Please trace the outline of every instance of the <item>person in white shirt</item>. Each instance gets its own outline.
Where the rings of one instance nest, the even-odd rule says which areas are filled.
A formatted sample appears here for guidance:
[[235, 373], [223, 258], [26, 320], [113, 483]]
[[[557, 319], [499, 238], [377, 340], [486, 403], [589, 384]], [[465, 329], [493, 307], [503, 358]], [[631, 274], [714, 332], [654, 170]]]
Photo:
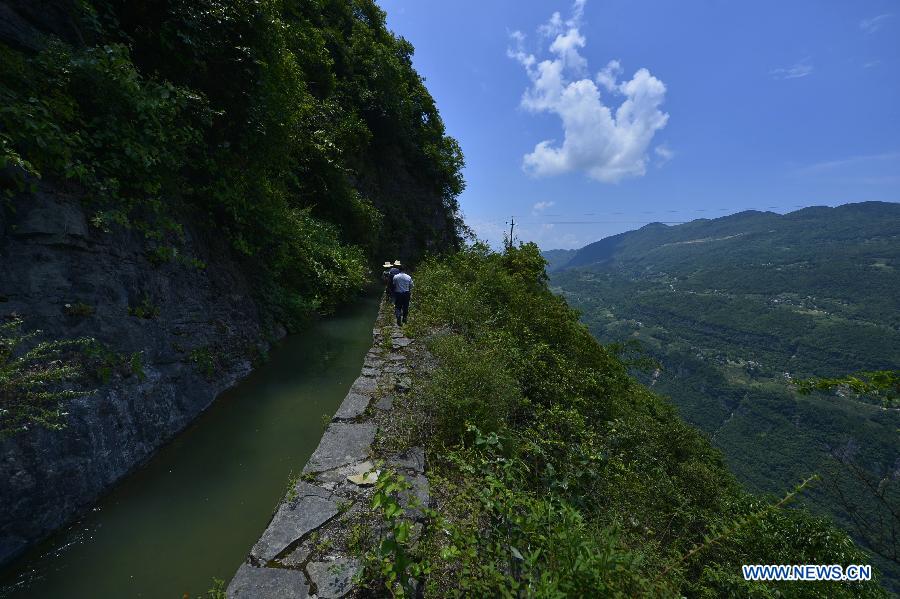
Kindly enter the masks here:
[[402, 266], [399, 266], [399, 273], [393, 276], [392, 282], [394, 294], [395, 308], [395, 314], [398, 327], [406, 323], [408, 316], [411, 294], [411, 290], [413, 286], [413, 281], [411, 276], [407, 274]]

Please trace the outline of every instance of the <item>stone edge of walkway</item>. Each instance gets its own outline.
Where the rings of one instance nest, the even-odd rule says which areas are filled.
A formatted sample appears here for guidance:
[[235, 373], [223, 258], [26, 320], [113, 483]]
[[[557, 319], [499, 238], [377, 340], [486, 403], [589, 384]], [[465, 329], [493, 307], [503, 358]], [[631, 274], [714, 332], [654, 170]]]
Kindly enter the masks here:
[[[310, 546], [315, 544], [318, 532], [333, 524], [340, 528], [350, 520], [340, 520], [371, 500], [372, 487], [355, 485], [347, 478], [372, 470], [372, 447], [377, 431], [376, 414], [391, 410], [391, 394], [408, 383], [405, 366], [406, 353], [412, 342], [389, 323], [392, 316], [389, 305], [382, 301], [373, 331], [373, 343], [364, 360], [360, 375], [354, 382], [329, 424], [291, 493], [280, 502], [267, 526], [228, 585], [226, 595], [230, 599], [300, 599], [309, 597], [336, 599], [350, 595], [355, 589], [353, 578], [361, 569], [361, 564], [352, 556], [343, 554], [327, 555], [315, 561]], [[389, 465], [404, 473], [413, 485], [412, 491], [427, 503], [429, 488], [425, 473], [424, 450], [414, 447], [388, 460]]]

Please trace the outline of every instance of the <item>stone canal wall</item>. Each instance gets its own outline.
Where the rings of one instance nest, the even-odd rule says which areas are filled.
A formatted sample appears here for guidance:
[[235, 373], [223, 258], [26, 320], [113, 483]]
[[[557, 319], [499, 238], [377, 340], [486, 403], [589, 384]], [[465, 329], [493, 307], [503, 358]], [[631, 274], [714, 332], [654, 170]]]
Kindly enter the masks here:
[[[393, 469], [412, 485], [400, 498], [401, 505], [429, 505], [429, 489], [423, 447], [405, 447], [399, 452], [397, 443], [381, 441], [379, 432], [393, 436], [396, 424], [392, 415], [396, 403], [410, 388], [410, 376], [423, 367], [425, 352], [417, 343], [407, 338], [391, 322], [391, 307], [383, 301], [373, 332], [373, 345], [365, 358], [362, 370], [328, 425], [318, 446], [276, 510], [270, 522], [229, 584], [226, 595], [231, 599], [292, 598], [317, 597], [321, 599], [345, 597], [355, 593], [354, 578], [362, 569], [358, 556], [362, 537], [372, 538], [379, 535], [377, 518], [370, 510], [374, 484], [382, 469]], [[410, 519], [417, 520], [422, 515], [415, 508], [406, 510]]]
[[41, 331], [35, 342], [92, 337], [103, 345], [106, 373], [97, 392], [65, 403], [66, 427], [58, 431], [35, 425], [0, 441], [0, 566], [92, 506], [116, 482], [152, 457], [156, 451], [193, 421], [221, 393], [251, 371], [252, 361], [268, 347], [260, 312], [253, 298], [253, 281], [232, 256], [226, 241], [185, 222], [179, 253], [183, 258], [201, 260], [207, 267], [199, 269], [173, 261], [159, 264], [151, 258], [152, 243], [136, 228], [103, 232], [90, 224], [92, 213], [77, 197], [44, 182], [39, 182], [35, 193], [17, 195], [6, 206], [0, 201], [0, 324], [15, 316], [24, 320], [24, 332]]

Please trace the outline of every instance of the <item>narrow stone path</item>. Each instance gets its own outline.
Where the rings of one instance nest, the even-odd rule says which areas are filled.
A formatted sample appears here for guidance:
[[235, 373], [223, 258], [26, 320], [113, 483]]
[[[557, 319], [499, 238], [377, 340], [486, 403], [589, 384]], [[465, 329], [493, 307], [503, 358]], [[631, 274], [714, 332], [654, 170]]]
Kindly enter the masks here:
[[327, 599], [346, 597], [354, 593], [354, 578], [361, 570], [358, 548], [381, 532], [369, 508], [377, 475], [376, 465], [378, 461], [402, 474], [412, 485], [410, 490], [424, 506], [429, 504], [429, 488], [425, 470], [425, 455], [422, 447], [410, 447], [396, 455], [376, 455], [373, 447], [380, 424], [390, 420], [396, 398], [409, 390], [412, 359], [420, 348], [394, 325], [391, 306], [383, 300], [373, 332], [373, 344], [366, 356], [361, 372], [327, 427], [317, 448], [282, 501], [269, 524], [227, 587], [228, 599], [288, 599], [313, 597]]

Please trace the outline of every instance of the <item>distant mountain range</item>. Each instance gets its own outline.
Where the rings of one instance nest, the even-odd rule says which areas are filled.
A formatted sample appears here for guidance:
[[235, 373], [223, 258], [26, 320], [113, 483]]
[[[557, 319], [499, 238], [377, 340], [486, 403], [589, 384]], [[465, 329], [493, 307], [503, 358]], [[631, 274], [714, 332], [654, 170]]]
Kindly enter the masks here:
[[[875, 481], [893, 481], [892, 501], [900, 494], [900, 413], [850, 395], [801, 396], [790, 387], [790, 378], [842, 375], [858, 371], [900, 368], [900, 203], [865, 202], [832, 208], [813, 207], [786, 214], [750, 211], [712, 220], [703, 219], [675, 226], [652, 223], [640, 229], [608, 237], [577, 250], [546, 250], [552, 286], [577, 308], [595, 336], [604, 343], [637, 340], [662, 369], [638, 375], [658, 392], [670, 396], [685, 418], [708, 433], [724, 453], [733, 471], [754, 491], [784, 494], [802, 477], [818, 471], [824, 479], [806, 499], [816, 508], [830, 515], [872, 548], [879, 540], [861, 538], [858, 517], [878, 520], [880, 508], [848, 473], [847, 464], [864, 469]], [[896, 592], [900, 586], [900, 565], [880, 557], [876, 560]]]

